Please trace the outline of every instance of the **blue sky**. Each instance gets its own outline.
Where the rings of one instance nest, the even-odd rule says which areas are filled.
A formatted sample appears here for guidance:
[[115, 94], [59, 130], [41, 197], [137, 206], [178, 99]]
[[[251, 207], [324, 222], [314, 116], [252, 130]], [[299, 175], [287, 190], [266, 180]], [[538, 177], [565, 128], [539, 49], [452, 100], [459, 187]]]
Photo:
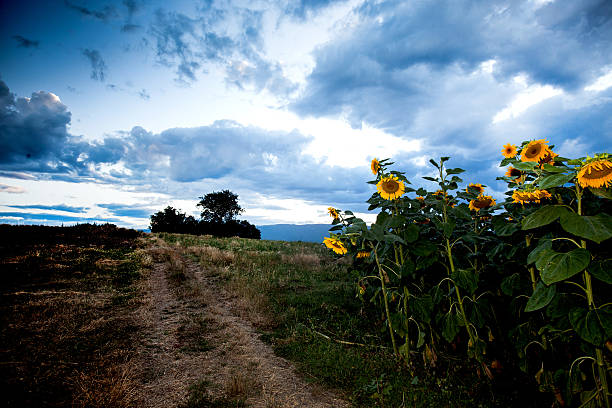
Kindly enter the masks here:
[[328, 205], [365, 214], [371, 192], [369, 162], [373, 157], [393, 159], [414, 185], [432, 188], [422, 177], [430, 174], [429, 157], [452, 156], [451, 166], [467, 168], [465, 181], [487, 184], [489, 193], [501, 199], [506, 186], [494, 178], [504, 173], [498, 166], [502, 144], [545, 138], [564, 156], [577, 157], [612, 150], [612, 3], [606, 0], [444, 1], [389, 1], [329, 0], [239, 1], [51, 0], [0, 3], [0, 222], [45, 223], [108, 221], [124, 226], [147, 228], [149, 215], [169, 205], [196, 216], [198, 196], [228, 188], [239, 195], [244, 218], [257, 225], [280, 223], [326, 223]]

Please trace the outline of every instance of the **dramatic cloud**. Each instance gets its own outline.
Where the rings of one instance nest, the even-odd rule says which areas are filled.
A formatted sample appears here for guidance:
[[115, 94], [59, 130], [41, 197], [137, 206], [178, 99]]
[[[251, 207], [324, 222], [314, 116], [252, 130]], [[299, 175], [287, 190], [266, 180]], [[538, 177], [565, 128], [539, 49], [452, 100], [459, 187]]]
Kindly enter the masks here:
[[158, 62], [176, 69], [177, 78], [180, 82], [189, 83], [196, 81], [199, 72], [205, 70], [207, 64], [216, 64], [226, 70], [228, 83], [236, 86], [241, 89], [250, 88], [258, 92], [266, 88], [277, 95], [287, 95], [297, 87], [285, 77], [280, 64], [268, 60], [262, 52], [263, 40], [261, 35], [263, 15], [262, 11], [236, 7], [230, 4], [225, 8], [217, 8], [207, 1], [200, 9], [200, 14], [196, 17], [190, 17], [182, 13], [157, 10], [155, 14], [155, 20], [151, 25], [150, 32], [155, 40], [155, 49]]
[[117, 16], [117, 10], [112, 6], [106, 6], [100, 10], [92, 10], [82, 6], [73, 3], [67, 0], [65, 0], [65, 4], [68, 8], [73, 10], [79, 13], [84, 16], [91, 17], [104, 21], [108, 20]]
[[79, 207], [64, 205], [48, 206], [50, 205], [7, 205], [7, 207], [19, 209], [28, 209], [49, 210], [62, 211], [66, 212], [77, 213], [82, 213], [87, 209], [84, 207]]
[[31, 40], [24, 37], [20, 35], [14, 35], [13, 37], [17, 42], [19, 47], [28, 48], [38, 48], [39, 44], [39, 41], [35, 40]]
[[66, 171], [70, 166], [63, 161], [67, 158], [72, 160], [71, 153], [64, 150], [70, 138], [67, 132], [67, 127], [71, 119], [71, 114], [56, 95], [42, 91], [34, 93], [30, 98], [15, 98], [4, 82], [0, 81], [0, 164], [4, 170], [26, 170], [56, 172]]
[[91, 65], [92, 71], [90, 77], [95, 80], [98, 80], [104, 83], [107, 67], [98, 50], [94, 50], [86, 49], [81, 52], [89, 61]]

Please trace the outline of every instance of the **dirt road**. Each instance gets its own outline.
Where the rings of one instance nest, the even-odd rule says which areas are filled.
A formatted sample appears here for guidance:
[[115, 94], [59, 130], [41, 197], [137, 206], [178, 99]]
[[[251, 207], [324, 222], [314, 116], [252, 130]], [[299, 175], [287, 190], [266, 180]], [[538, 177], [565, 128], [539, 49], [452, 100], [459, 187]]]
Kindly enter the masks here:
[[153, 239], [148, 250], [154, 261], [143, 283], [144, 302], [137, 312], [137, 318], [144, 329], [144, 341], [139, 346], [132, 370], [141, 383], [136, 392], [138, 406], [146, 407], [213, 406], [282, 407], [344, 407], [349, 405], [338, 396], [319, 386], [308, 383], [298, 375], [291, 363], [275, 355], [269, 345], [262, 342], [251, 321], [247, 320], [243, 302], [223, 289], [218, 277], [191, 259], [177, 247], [169, 246], [160, 239]]

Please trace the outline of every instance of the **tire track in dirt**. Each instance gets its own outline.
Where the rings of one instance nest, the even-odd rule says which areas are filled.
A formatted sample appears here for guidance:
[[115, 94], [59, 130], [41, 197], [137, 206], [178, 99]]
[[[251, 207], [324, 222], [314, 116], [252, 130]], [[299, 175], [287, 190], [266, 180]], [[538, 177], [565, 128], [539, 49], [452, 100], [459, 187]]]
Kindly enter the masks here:
[[[155, 262], [148, 276], [145, 287], [146, 299], [138, 315], [146, 329], [145, 339], [136, 358], [137, 371], [143, 383], [138, 392], [139, 406], [154, 408], [179, 406], [187, 400], [189, 386], [201, 380], [207, 380], [206, 391], [211, 401], [220, 399], [243, 400], [248, 407], [263, 408], [284, 408], [305, 407], [322, 408], [349, 407], [347, 403], [336, 395], [320, 386], [307, 383], [300, 377], [291, 363], [273, 353], [271, 347], [263, 342], [252, 324], [244, 318], [244, 303], [222, 288], [218, 277], [182, 255], [180, 248], [167, 246], [160, 240], [154, 239], [151, 253], [164, 253], [176, 262]], [[204, 325], [207, 350], [186, 352], [182, 349], [184, 341], [181, 334], [186, 319], [198, 318]], [[176, 268], [181, 269], [186, 278], [180, 286], [170, 279]]]

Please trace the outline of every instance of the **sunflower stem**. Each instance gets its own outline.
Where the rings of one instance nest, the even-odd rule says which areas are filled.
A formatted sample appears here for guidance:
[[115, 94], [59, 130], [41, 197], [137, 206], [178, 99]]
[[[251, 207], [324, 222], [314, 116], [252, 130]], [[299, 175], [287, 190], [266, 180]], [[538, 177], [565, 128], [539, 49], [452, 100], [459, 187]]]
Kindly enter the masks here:
[[[606, 408], [610, 408], [611, 406], [609, 396], [609, 390], [607, 380], [607, 371], [604, 362], [603, 353], [600, 347], [595, 347], [596, 360], [599, 379], [601, 386], [601, 393], [603, 394], [602, 398], [605, 403]], [[593, 293], [592, 281], [590, 273], [585, 269], [583, 272], [588, 306], [589, 310], [595, 310], [596, 308]], [[577, 203], [577, 214], [582, 217], [582, 192], [578, 183], [575, 183]], [[586, 249], [586, 240], [580, 240], [581, 248]]]
[[377, 246], [372, 245], [376, 263], [377, 265], [381, 282], [383, 298], [384, 302], [385, 310], [386, 315], [391, 339], [394, 352], [395, 356], [399, 355], [399, 354], [394, 335], [390, 317], [390, 313], [389, 308], [385, 283], [385, 279], [383, 275], [383, 271], [377, 253]]
[[[535, 269], [534, 266], [530, 266], [529, 269], [532, 286], [533, 291], [535, 292], [537, 284], [535, 273]], [[532, 235], [529, 234], [525, 236], [526, 246], [528, 248], [530, 247], [531, 243]]]

